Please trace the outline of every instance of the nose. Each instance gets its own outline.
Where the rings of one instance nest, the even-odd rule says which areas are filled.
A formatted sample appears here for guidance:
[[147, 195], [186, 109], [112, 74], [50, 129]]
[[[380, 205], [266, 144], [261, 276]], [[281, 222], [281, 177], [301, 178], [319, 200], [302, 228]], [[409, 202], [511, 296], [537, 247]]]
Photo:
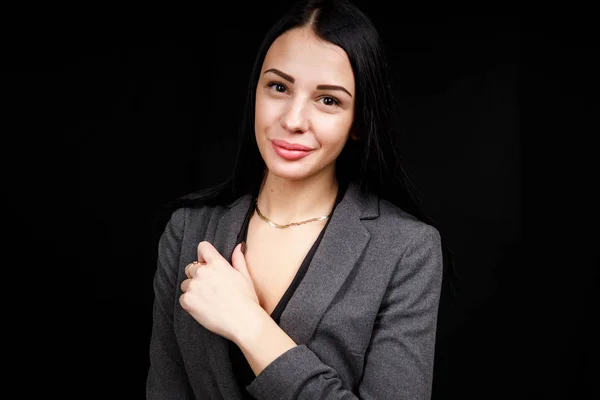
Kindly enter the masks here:
[[292, 133], [301, 133], [306, 132], [309, 128], [309, 121], [306, 112], [305, 106], [302, 101], [298, 100], [299, 101], [291, 102], [289, 107], [283, 114], [280, 121], [281, 125], [287, 130]]

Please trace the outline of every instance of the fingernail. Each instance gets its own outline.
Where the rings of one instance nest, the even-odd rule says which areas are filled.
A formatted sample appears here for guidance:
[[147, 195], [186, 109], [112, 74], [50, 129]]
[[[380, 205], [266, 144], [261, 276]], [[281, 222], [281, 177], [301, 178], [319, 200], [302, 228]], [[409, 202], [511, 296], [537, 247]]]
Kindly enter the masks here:
[[245, 256], [246, 247], [246, 243], [247, 242], [243, 241], [241, 247], [241, 251]]

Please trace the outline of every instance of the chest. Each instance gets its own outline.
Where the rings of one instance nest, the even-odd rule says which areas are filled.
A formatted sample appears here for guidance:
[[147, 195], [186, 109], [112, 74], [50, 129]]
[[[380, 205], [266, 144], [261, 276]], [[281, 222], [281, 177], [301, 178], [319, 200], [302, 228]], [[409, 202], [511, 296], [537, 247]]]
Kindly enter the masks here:
[[325, 221], [317, 221], [311, 226], [299, 226], [282, 229], [277, 229], [265, 223], [255, 215], [250, 220], [247, 233], [245, 258], [261, 306], [267, 313], [271, 314], [292, 282], [307, 254], [317, 239], [325, 224]]

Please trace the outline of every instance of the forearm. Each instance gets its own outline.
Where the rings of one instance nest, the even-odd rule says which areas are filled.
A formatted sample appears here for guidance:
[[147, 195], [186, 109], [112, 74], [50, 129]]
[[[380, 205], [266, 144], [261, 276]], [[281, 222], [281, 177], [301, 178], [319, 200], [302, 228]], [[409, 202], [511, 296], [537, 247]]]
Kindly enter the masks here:
[[287, 351], [296, 346], [296, 344], [261, 307], [257, 307], [254, 313], [248, 316], [250, 321], [241, 329], [234, 341], [242, 351], [255, 375], [257, 376], [272, 362]]

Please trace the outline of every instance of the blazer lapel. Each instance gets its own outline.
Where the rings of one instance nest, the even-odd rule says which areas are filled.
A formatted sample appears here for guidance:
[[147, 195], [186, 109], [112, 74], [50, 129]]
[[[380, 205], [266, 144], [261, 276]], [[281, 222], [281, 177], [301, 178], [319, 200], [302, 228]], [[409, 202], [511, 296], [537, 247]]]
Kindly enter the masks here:
[[[279, 326], [298, 344], [307, 344], [313, 334], [320, 319], [358, 261], [371, 236], [360, 220], [374, 218], [379, 215], [378, 198], [372, 194], [363, 194], [355, 183], [350, 183], [343, 198], [336, 208], [305, 275], [282, 313]], [[230, 205], [217, 224], [216, 232], [212, 242], [215, 247], [231, 264], [231, 256], [246, 213], [251, 205], [251, 195], [245, 195]], [[210, 334], [208, 341], [209, 360], [224, 398], [238, 398], [239, 394], [231, 382], [234, 378], [231, 363], [223, 354], [228, 354], [228, 340], [216, 334]]]
[[282, 313], [279, 326], [298, 344], [307, 344], [312, 336], [322, 316], [352, 270], [357, 263], [371, 236], [360, 220], [359, 195], [354, 186], [350, 186], [342, 200], [335, 209], [328, 226], [305, 275]]

